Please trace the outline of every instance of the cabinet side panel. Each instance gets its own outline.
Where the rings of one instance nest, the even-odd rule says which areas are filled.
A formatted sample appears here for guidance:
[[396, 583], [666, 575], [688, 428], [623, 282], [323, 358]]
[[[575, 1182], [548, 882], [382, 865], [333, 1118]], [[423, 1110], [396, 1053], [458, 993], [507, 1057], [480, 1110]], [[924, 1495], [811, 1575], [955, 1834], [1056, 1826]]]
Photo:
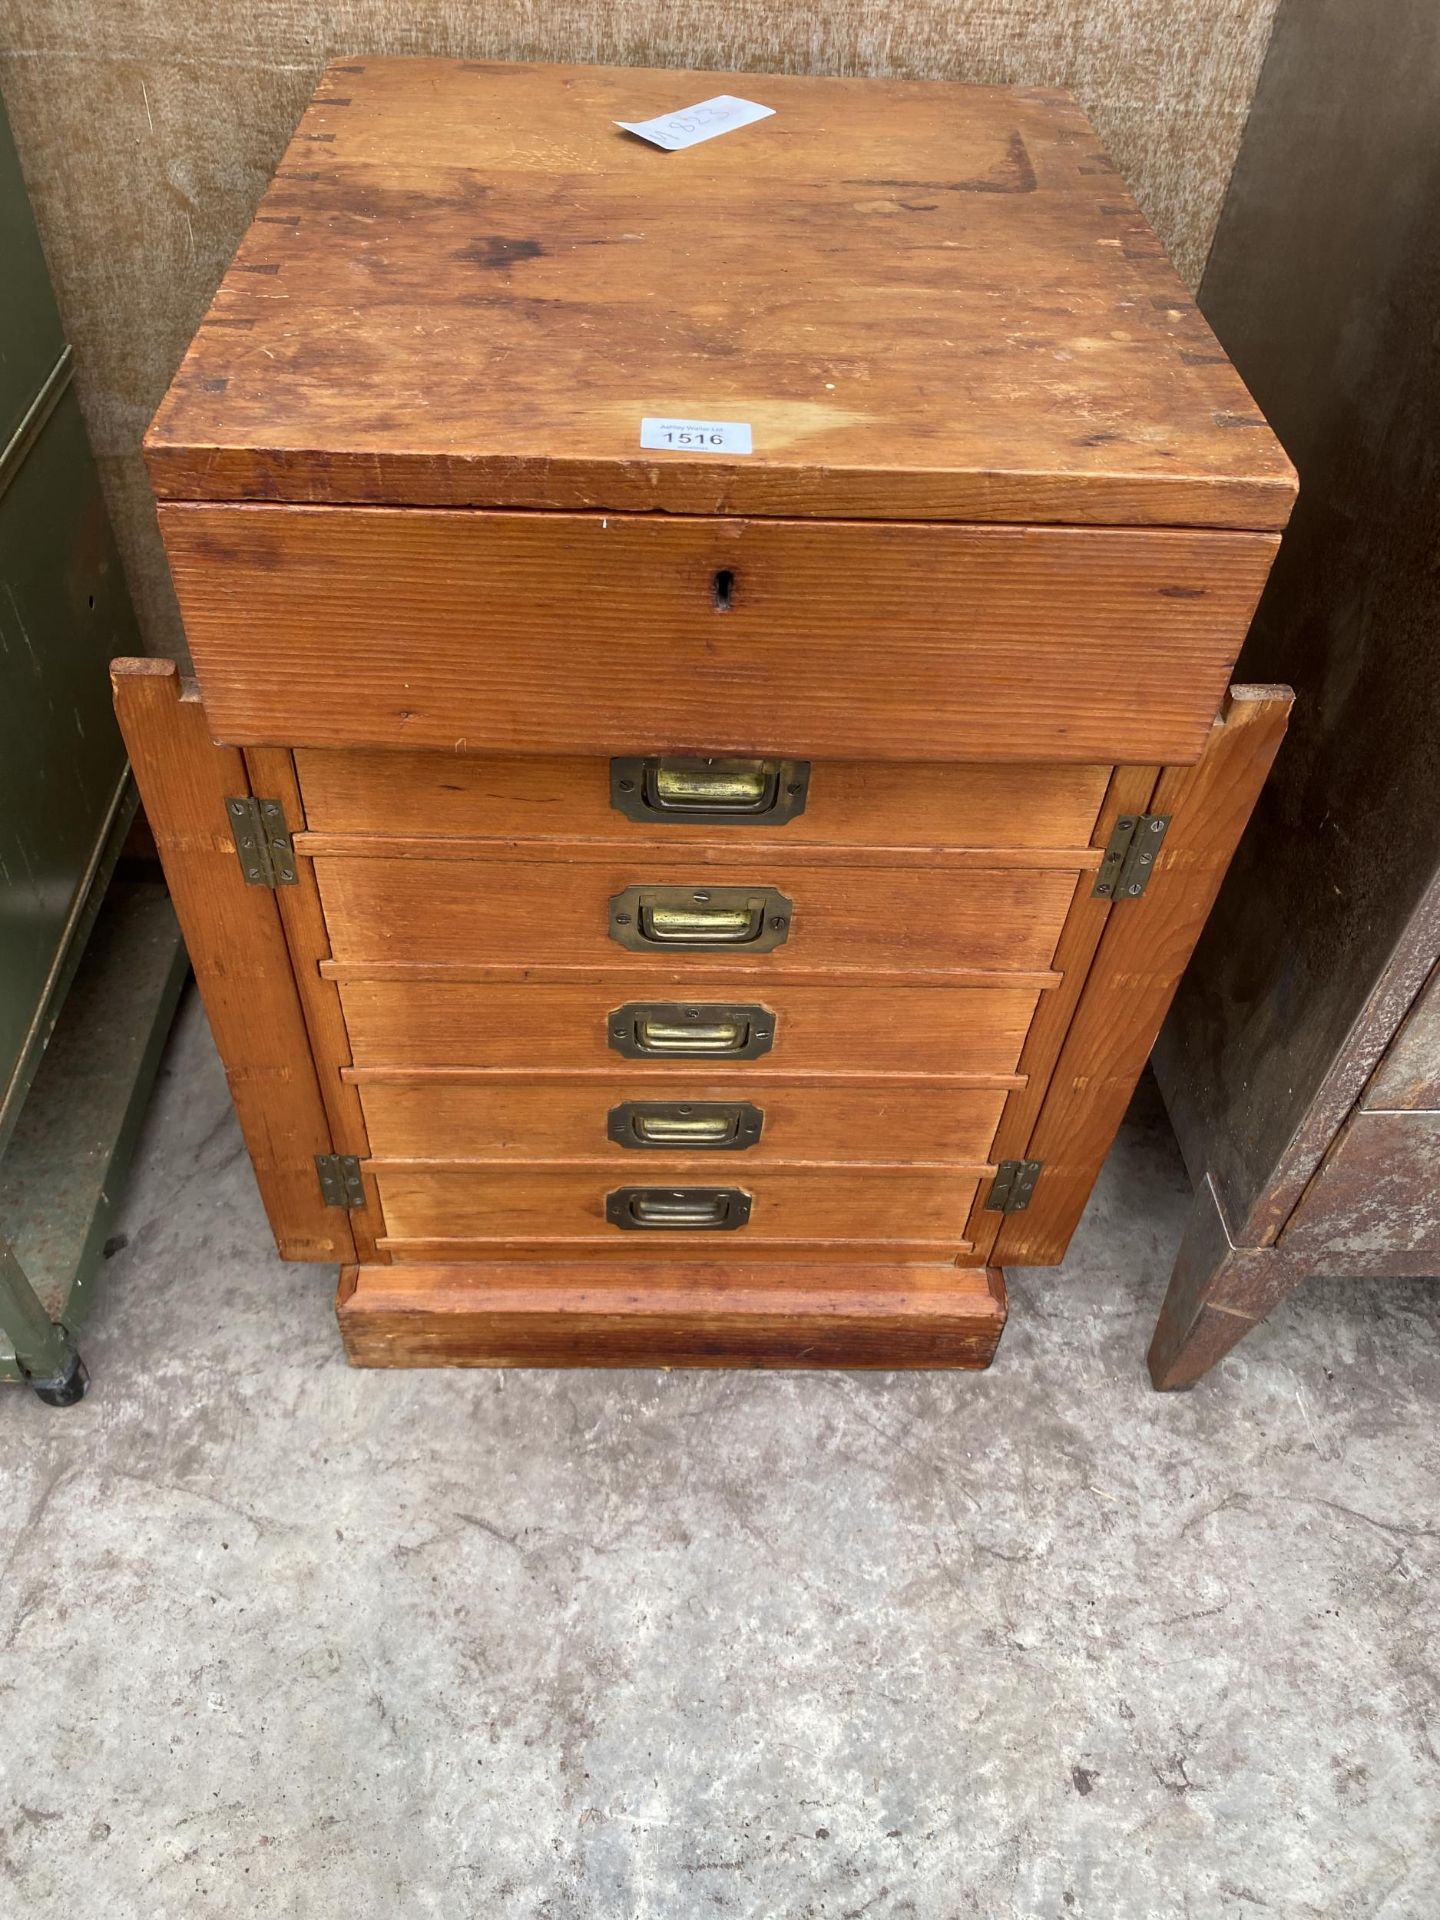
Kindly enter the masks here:
[[112, 666], [116, 710], [272, 1229], [284, 1258], [332, 1263], [355, 1258], [347, 1213], [323, 1205], [313, 1156], [332, 1152], [332, 1139], [274, 892], [245, 884], [227, 821], [226, 798], [250, 793], [242, 755], [212, 743], [200, 701], [183, 697], [173, 662], [123, 659]]
[[[309, 1031], [318, 1084], [337, 1152], [367, 1160], [369, 1148], [364, 1116], [356, 1089], [342, 1078], [342, 1071], [352, 1065], [351, 1048], [336, 985], [321, 975], [320, 963], [330, 957], [330, 939], [316, 885], [313, 860], [301, 853], [295, 858], [296, 884], [277, 889], [275, 895], [291, 957], [302, 1010]], [[280, 800], [293, 836], [307, 824], [291, 753], [282, 748], [246, 749], [244, 759], [255, 792]], [[375, 1244], [385, 1233], [384, 1219], [374, 1181], [365, 1182], [366, 1204], [348, 1210], [358, 1258], [367, 1263], [389, 1259]]]
[[1053, 1264], [1060, 1260], [1081, 1214], [1283, 734], [1291, 702], [1289, 689], [1236, 687], [1202, 757], [1194, 768], [1167, 768], [1158, 782], [1150, 811], [1171, 816], [1171, 824], [1144, 895], [1112, 909], [1025, 1155], [1044, 1164], [1029, 1210], [1006, 1216], [992, 1256], [1003, 1264]]

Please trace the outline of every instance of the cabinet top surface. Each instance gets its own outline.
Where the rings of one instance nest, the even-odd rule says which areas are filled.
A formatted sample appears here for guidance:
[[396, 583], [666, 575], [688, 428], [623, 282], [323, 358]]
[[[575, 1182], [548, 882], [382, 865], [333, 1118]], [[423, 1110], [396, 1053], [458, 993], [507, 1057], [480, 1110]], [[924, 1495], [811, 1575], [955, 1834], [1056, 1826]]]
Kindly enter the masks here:
[[[763, 75], [355, 57], [329, 66], [146, 439], [152, 482], [161, 498], [1272, 528], [1285, 524], [1295, 486], [1290, 466], [1075, 103], [1059, 91]], [[678, 152], [663, 152], [619, 128], [723, 93], [774, 108], [772, 116]], [[644, 418], [748, 424], [752, 452], [642, 449]]]

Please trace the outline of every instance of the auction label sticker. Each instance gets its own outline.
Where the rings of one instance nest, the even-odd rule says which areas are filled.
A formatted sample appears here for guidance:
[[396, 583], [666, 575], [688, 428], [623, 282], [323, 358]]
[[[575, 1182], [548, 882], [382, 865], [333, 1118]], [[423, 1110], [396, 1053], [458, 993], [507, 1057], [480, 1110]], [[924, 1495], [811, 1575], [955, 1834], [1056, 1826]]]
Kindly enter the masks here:
[[641, 418], [640, 445], [644, 449], [748, 455], [753, 451], [751, 425], [747, 423], [668, 418]]
[[723, 95], [711, 98], [692, 107], [637, 123], [616, 121], [616, 125], [667, 151], [678, 151], [774, 115], [775, 110], [734, 96]]

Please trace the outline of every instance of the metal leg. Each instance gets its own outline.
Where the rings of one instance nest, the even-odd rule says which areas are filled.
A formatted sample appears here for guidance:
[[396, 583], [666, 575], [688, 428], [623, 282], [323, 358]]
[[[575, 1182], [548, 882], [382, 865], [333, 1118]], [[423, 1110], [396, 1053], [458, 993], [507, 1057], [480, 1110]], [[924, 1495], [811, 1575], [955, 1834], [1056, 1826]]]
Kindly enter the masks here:
[[30, 1384], [38, 1399], [49, 1406], [68, 1407], [76, 1404], [85, 1397], [89, 1383], [88, 1370], [77, 1351], [72, 1358], [68, 1372], [62, 1380], [50, 1384], [32, 1380]]
[[1306, 1276], [1304, 1260], [1275, 1248], [1237, 1246], [1231, 1239], [1223, 1207], [1208, 1173], [1198, 1190], [1148, 1356], [1153, 1385], [1162, 1392], [1191, 1387], [1221, 1359]]
[[0, 1323], [13, 1346], [20, 1369], [39, 1398], [49, 1405], [70, 1406], [83, 1398], [89, 1378], [69, 1331], [51, 1321], [8, 1243], [0, 1239]]

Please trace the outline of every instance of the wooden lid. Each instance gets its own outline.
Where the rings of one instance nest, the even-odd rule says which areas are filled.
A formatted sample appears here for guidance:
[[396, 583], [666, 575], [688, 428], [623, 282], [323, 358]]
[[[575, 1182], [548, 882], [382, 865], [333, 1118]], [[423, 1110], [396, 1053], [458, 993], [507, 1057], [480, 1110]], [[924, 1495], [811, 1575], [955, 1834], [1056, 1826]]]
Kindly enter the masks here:
[[[358, 58], [331, 64], [147, 436], [151, 480], [162, 498], [1273, 528], [1285, 524], [1295, 486], [1289, 465], [1072, 99], [1057, 91], [675, 71]], [[676, 153], [660, 151], [616, 127], [726, 93], [774, 108], [774, 116]], [[640, 420], [655, 416], [748, 423], [750, 455], [642, 450]]]

